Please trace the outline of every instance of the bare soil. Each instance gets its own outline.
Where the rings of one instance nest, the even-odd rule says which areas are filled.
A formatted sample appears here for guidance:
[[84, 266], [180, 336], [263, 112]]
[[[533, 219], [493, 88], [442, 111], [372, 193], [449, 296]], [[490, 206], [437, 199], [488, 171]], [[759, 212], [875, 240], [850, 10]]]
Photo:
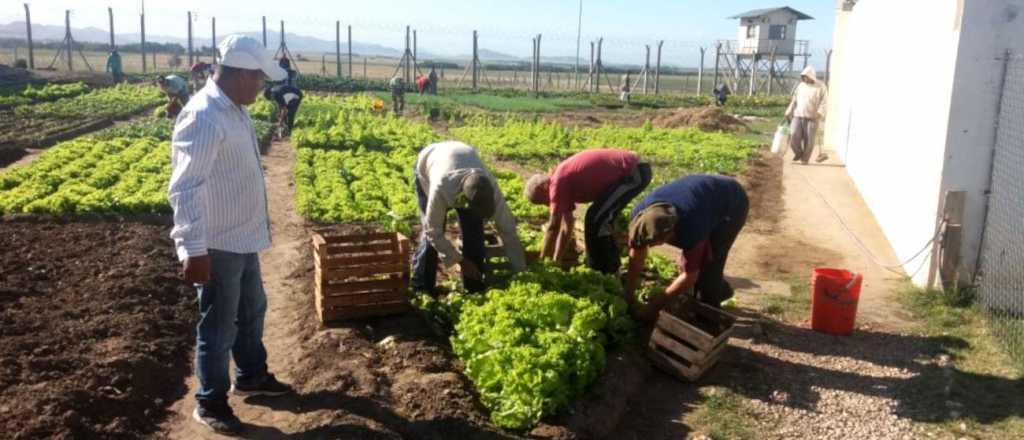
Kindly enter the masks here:
[[718, 131], [733, 132], [746, 129], [746, 124], [720, 107], [714, 106], [705, 106], [707, 107], [685, 108], [660, 111], [652, 121], [654, 126], [662, 128], [675, 128], [694, 127], [705, 131], [714, 132]]
[[188, 374], [188, 354], [193, 341], [194, 295], [177, 277], [177, 267], [166, 227], [131, 223], [0, 222], [0, 428], [6, 438], [139, 438], [154, 431], [153, 421], [166, 417], [168, 404], [184, 394], [183, 378]]

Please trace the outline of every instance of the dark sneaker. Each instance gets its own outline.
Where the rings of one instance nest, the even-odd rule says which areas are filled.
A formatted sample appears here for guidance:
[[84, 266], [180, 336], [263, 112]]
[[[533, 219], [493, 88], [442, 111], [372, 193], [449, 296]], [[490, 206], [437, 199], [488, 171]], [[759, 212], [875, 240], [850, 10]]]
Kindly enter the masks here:
[[236, 382], [232, 387], [232, 391], [235, 395], [246, 396], [278, 396], [288, 394], [293, 392], [291, 387], [276, 380], [273, 374], [267, 373], [261, 382], [251, 384], [243, 382]]
[[193, 413], [193, 419], [200, 424], [217, 433], [229, 435], [241, 434], [243, 427], [241, 422], [234, 414], [230, 406], [225, 402], [218, 402], [212, 403], [198, 404]]

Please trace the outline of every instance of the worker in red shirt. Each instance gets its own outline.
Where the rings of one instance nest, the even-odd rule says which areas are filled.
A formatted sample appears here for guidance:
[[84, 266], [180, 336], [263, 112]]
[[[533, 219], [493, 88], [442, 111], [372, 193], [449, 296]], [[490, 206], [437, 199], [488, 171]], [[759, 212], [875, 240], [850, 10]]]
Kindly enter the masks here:
[[629, 151], [614, 149], [591, 149], [575, 154], [561, 163], [549, 174], [538, 174], [529, 179], [526, 186], [526, 196], [532, 203], [549, 205], [549, 220], [546, 228], [540, 257], [563, 261], [569, 249], [573, 248], [574, 212], [576, 203], [592, 203], [585, 214], [584, 228], [587, 266], [605, 273], [616, 273], [621, 265], [619, 249], [614, 238], [613, 221], [623, 208], [649, 185], [652, 176], [650, 165], [641, 161], [638, 155]]
[[415, 80], [418, 90], [418, 92], [421, 96], [425, 92], [430, 85], [430, 81], [428, 76], [424, 75], [419, 75]]

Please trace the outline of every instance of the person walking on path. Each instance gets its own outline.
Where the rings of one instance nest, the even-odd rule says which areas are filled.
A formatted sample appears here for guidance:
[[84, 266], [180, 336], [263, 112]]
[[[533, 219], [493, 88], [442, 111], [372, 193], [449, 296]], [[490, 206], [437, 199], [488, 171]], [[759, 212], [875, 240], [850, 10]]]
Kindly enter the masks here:
[[400, 116], [404, 110], [405, 102], [404, 98], [405, 90], [404, 80], [400, 77], [396, 75], [389, 82], [389, 88], [390, 88], [393, 106], [393, 111], [396, 116]]
[[[794, 154], [794, 162], [808, 163], [813, 152], [818, 126], [825, 119], [827, 100], [827, 90], [825, 85], [817, 80], [816, 71], [812, 66], [808, 66], [801, 74], [800, 84], [795, 89], [790, 103], [785, 114], [786, 119], [790, 121], [792, 134], [790, 140], [790, 146]], [[817, 162], [822, 162], [829, 157], [822, 151], [817, 158]]]
[[[236, 434], [242, 432], [242, 425], [228, 404], [228, 394], [277, 396], [292, 392], [291, 387], [280, 382], [268, 371], [266, 350], [262, 338], [267, 299], [262, 283], [258, 252], [270, 247], [271, 237], [264, 177], [253, 123], [244, 106], [254, 103], [264, 86], [264, 77], [280, 81], [285, 75], [258, 41], [249, 37], [230, 35], [219, 46], [222, 59], [214, 76], [185, 107], [177, 120], [172, 138], [171, 153], [172, 172], [167, 197], [173, 210], [174, 226], [170, 234], [183, 267], [184, 280], [197, 286], [199, 308], [195, 368], [199, 383], [193, 420], [219, 433]], [[235, 365], [234, 386], [230, 382], [229, 361], [233, 358]]]
[[572, 237], [575, 223], [573, 214], [577, 203], [591, 203], [586, 213], [584, 227], [587, 266], [605, 273], [616, 273], [621, 265], [619, 250], [613, 228], [614, 221], [623, 208], [649, 185], [652, 176], [650, 164], [641, 161], [638, 155], [629, 151], [613, 149], [591, 149], [575, 154], [558, 165], [551, 173], [534, 175], [527, 182], [525, 191], [527, 199], [536, 204], [549, 205], [549, 220], [545, 230], [540, 259], [551, 257], [554, 261], [564, 261], [567, 252], [575, 247]]
[[733, 296], [733, 290], [724, 277], [724, 270], [730, 250], [746, 222], [749, 209], [749, 200], [743, 187], [733, 178], [714, 175], [690, 175], [656, 188], [634, 208], [629, 229], [630, 260], [625, 285], [625, 299], [631, 306], [636, 304], [635, 296], [650, 247], [666, 244], [681, 249], [679, 264], [681, 273], [666, 289], [663, 295], [652, 298], [644, 309], [633, 309], [640, 319], [653, 321], [660, 309], [692, 288], [701, 302], [716, 308]]
[[114, 83], [120, 83], [124, 80], [122, 59], [117, 49], [113, 49], [109, 55], [106, 64], [105, 71], [111, 74], [113, 79]]
[[[492, 174], [488, 171], [474, 148], [461, 142], [448, 141], [428, 145], [419, 153], [414, 169], [415, 188], [421, 217], [422, 231], [417, 249], [413, 257], [413, 272], [411, 284], [413, 290], [432, 292], [436, 286], [438, 259], [448, 268], [460, 264], [464, 286], [468, 292], [484, 291], [485, 255], [484, 221], [493, 218], [513, 271], [526, 270], [525, 254], [517, 233], [516, 222]], [[446, 236], [446, 221], [449, 209], [456, 209], [462, 242], [461, 253]]]

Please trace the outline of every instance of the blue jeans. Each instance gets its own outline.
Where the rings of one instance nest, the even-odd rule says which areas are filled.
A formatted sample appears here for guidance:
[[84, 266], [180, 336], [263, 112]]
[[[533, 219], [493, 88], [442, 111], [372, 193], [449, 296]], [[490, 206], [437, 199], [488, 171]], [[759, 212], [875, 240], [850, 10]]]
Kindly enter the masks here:
[[[462, 241], [463, 258], [476, 264], [481, 271], [485, 270], [484, 224], [482, 219], [468, 210], [462, 209], [456, 209]], [[436, 282], [439, 256], [436, 250], [427, 239], [425, 233], [421, 233], [417, 249], [413, 257], [413, 271], [411, 285], [413, 291], [433, 291], [436, 286]], [[426, 214], [427, 196], [419, 183], [418, 176], [414, 174], [414, 182], [421, 218], [421, 224], [426, 222]], [[463, 284], [468, 292], [481, 292], [486, 287], [482, 281], [468, 278], [463, 275]]]
[[211, 280], [198, 288], [200, 318], [197, 328], [196, 370], [200, 385], [195, 397], [201, 404], [205, 401], [226, 401], [230, 386], [229, 367], [229, 354], [234, 358], [236, 369], [236, 381], [253, 382], [262, 380], [267, 372], [266, 359], [267, 355], [262, 338], [267, 301], [261, 278], [259, 259], [257, 253], [241, 254], [211, 249]]

